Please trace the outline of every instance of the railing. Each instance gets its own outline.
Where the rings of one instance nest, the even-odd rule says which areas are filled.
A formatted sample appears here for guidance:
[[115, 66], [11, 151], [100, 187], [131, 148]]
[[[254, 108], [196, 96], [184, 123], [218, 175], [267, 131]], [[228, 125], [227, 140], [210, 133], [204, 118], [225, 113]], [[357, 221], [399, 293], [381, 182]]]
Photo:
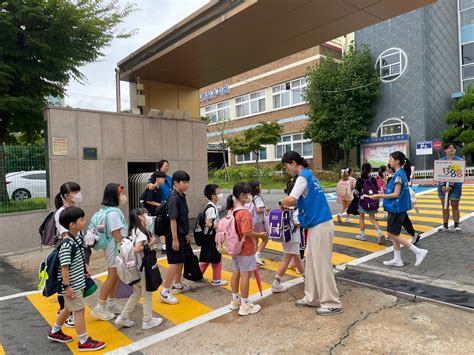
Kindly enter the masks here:
[[129, 207], [131, 211], [139, 206], [139, 200], [140, 196], [145, 189], [150, 177], [153, 172], [144, 173], [129, 175], [128, 179], [129, 197]]

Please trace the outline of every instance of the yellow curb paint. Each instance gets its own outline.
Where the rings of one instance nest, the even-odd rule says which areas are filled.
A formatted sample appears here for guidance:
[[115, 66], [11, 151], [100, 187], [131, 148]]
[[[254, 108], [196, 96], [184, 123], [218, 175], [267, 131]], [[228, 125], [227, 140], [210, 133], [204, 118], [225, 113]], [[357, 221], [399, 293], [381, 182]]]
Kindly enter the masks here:
[[[114, 327], [110, 322], [98, 320], [90, 316], [91, 309], [86, 306], [85, 311], [85, 317], [87, 334], [96, 340], [104, 341], [107, 344], [103, 351], [106, 352], [131, 344], [132, 340], [130, 339]], [[56, 297], [45, 298], [40, 294], [34, 294], [26, 296], [32, 304], [49, 324], [52, 327], [56, 321], [58, 306]], [[64, 327], [62, 329], [65, 334], [75, 337], [73, 341], [65, 344], [74, 354], [80, 354], [77, 347], [78, 341], [75, 329], [71, 329]], [[48, 329], [44, 329], [45, 336], [46, 338]]]

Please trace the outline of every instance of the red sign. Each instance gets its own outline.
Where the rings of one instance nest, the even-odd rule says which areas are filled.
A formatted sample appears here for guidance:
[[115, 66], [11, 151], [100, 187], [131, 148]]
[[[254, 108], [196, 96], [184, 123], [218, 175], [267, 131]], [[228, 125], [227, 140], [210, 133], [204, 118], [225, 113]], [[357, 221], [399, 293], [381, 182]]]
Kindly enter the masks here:
[[436, 151], [442, 151], [442, 141], [440, 140], [433, 140], [433, 150]]

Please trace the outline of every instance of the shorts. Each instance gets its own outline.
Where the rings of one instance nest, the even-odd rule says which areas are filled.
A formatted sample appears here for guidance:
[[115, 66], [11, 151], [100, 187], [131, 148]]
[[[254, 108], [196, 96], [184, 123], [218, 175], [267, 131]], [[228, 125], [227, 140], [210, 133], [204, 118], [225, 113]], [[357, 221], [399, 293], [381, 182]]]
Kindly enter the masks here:
[[[462, 184], [455, 184], [453, 188], [449, 191], [448, 196], [448, 200], [451, 200], [458, 201], [461, 199], [462, 191]], [[442, 187], [445, 185], [438, 185], [438, 196], [439, 198], [444, 200], [445, 196], [445, 194], [442, 190]]]
[[285, 254], [300, 255], [300, 242], [286, 242], [288, 243], [283, 243], [283, 253]]
[[104, 251], [105, 256], [107, 265], [110, 268], [115, 268], [116, 266], [115, 259], [117, 254], [117, 250], [116, 243], [115, 239], [111, 239], [109, 243]]
[[172, 236], [167, 234], [166, 239], [166, 252], [168, 264], [184, 264], [185, 257], [186, 243], [187, 243], [185, 235], [179, 234], [178, 233], [179, 250], [177, 251], [173, 250], [172, 247]]
[[257, 266], [256, 265], [256, 259], [255, 255], [248, 256], [244, 256], [239, 255], [235, 256], [232, 256], [232, 260], [233, 270], [238, 270], [241, 272], [248, 272], [255, 271]]
[[407, 217], [407, 212], [403, 212], [397, 213], [388, 212], [387, 223], [387, 232], [391, 234], [396, 236], [400, 235], [402, 227], [406, 217]]
[[364, 209], [360, 206], [358, 208], [358, 212], [361, 213], [367, 214], [370, 215], [374, 215], [379, 211], [377, 210], [373, 210], [369, 211]]
[[72, 312], [79, 311], [85, 308], [85, 305], [83, 295], [83, 289], [79, 290], [81, 291], [74, 292], [74, 298], [70, 298], [64, 295], [64, 308]]

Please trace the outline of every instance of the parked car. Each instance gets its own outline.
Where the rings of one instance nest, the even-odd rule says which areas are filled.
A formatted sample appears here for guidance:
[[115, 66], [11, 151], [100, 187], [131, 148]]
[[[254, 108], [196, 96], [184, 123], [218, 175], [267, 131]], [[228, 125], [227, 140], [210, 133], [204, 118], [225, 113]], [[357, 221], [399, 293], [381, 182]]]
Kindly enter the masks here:
[[6, 174], [6, 181], [7, 191], [10, 199], [15, 200], [21, 200], [39, 197], [47, 197], [46, 180], [46, 170], [35, 170], [37, 171], [15, 172]]

